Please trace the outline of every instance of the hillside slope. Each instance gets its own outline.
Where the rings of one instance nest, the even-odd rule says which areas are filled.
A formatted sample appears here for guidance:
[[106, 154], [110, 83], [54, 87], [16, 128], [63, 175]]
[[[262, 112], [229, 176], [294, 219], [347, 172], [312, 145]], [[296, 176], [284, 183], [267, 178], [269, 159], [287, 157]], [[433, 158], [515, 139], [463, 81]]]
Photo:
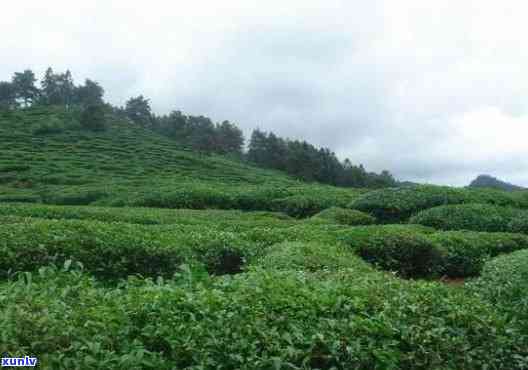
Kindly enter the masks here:
[[80, 129], [75, 113], [56, 108], [36, 108], [23, 111], [0, 113], [0, 197], [0, 201], [19, 201], [64, 204], [130, 205], [141, 206], [201, 208], [274, 209], [288, 210], [292, 213], [313, 213], [329, 205], [346, 205], [363, 191], [300, 182], [279, 172], [254, 167], [240, 161], [215, 155], [204, 155], [182, 149], [169, 139], [115, 117], [110, 117], [109, 130], [97, 133]]

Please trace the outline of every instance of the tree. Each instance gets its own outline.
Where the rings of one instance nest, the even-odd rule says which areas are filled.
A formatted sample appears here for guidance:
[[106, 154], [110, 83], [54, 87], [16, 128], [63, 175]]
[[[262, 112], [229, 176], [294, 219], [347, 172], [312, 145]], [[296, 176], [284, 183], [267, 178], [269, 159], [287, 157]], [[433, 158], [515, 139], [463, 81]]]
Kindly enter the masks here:
[[3, 81], [0, 81], [0, 110], [7, 110], [12, 109], [17, 107], [16, 94], [15, 88], [12, 83], [7, 82]]
[[178, 141], [183, 144], [187, 143], [189, 134], [190, 134], [189, 129], [188, 118], [180, 111], [173, 111], [167, 116], [163, 116], [159, 118], [159, 129], [161, 133], [165, 135]]
[[188, 122], [190, 131], [189, 138], [189, 143], [191, 147], [195, 150], [202, 152], [209, 153], [215, 151], [215, 144], [216, 138], [215, 127], [212, 121], [208, 117], [200, 116], [188, 116]]
[[152, 121], [152, 115], [149, 100], [144, 98], [142, 94], [137, 97], [134, 97], [129, 99], [126, 103], [125, 110], [127, 117], [135, 123], [145, 127], [150, 125]]
[[220, 124], [217, 124], [215, 129], [216, 133], [216, 151], [222, 154], [231, 153], [242, 154], [242, 150], [244, 143], [244, 139], [242, 131], [235, 125], [228, 121], [224, 121]]
[[247, 156], [248, 160], [258, 165], [266, 167], [269, 165], [267, 145], [267, 134], [259, 129], [254, 129], [251, 135]]
[[60, 105], [68, 107], [74, 102], [74, 100], [76, 89], [70, 72], [68, 69], [65, 73], [59, 74], [55, 74], [50, 66], [46, 71], [43, 79], [41, 82], [41, 100], [44, 104], [53, 105]]
[[85, 108], [82, 113], [80, 121], [82, 127], [89, 130], [94, 131], [104, 131], [106, 128], [105, 111], [104, 106], [100, 104], [90, 105]]
[[286, 166], [286, 161], [288, 150], [286, 142], [281, 138], [277, 136], [272, 132], [270, 132], [267, 137], [265, 144], [266, 151], [267, 153], [266, 158], [267, 164], [269, 167], [281, 170], [284, 170]]
[[103, 104], [104, 89], [96, 82], [86, 78], [84, 85], [79, 86], [75, 88], [75, 101], [80, 104], [84, 106], [97, 105]]
[[36, 79], [34, 73], [30, 70], [26, 70], [22, 72], [16, 72], [12, 79], [12, 84], [14, 88], [16, 98], [20, 99], [24, 102], [24, 106], [27, 107], [36, 100], [39, 95], [39, 90], [35, 85]]

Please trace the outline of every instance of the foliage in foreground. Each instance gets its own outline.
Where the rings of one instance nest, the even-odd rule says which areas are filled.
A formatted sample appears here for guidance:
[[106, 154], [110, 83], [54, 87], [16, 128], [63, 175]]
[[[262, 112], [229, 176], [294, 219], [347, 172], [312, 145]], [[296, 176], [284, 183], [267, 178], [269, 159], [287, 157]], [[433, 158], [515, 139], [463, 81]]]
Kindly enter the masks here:
[[44, 367], [59, 369], [138, 369], [142, 368], [169, 369], [410, 369], [489, 369], [524, 368], [527, 364], [526, 337], [522, 335], [490, 305], [476, 297], [435, 283], [405, 283], [378, 273], [359, 273], [351, 268], [330, 273], [310, 274], [305, 272], [256, 270], [233, 277], [206, 281], [194, 278], [191, 273], [166, 282], [130, 280], [116, 288], [104, 288], [83, 274], [42, 269], [39, 274], [21, 274], [18, 279], [0, 286], [1, 295], [10, 297], [0, 308], [3, 331], [2, 348], [13, 356], [30, 354], [38, 356]]
[[0, 224], [0, 277], [5, 278], [10, 272], [25, 271], [35, 271], [40, 267], [52, 263], [61, 264], [68, 260], [81, 263], [87, 271], [101, 278], [114, 280], [137, 274], [144, 276], [172, 276], [182, 263], [200, 263], [211, 273], [218, 274], [239, 272], [246, 259], [258, 252], [250, 245], [245, 245], [243, 241], [233, 233], [201, 230], [191, 227], [156, 228], [122, 223], [106, 223], [96, 222], [44, 220], [25, 220], [19, 223]]
[[523, 250], [506, 255], [500, 256], [486, 263], [480, 277], [474, 281], [469, 285], [469, 289], [477, 293], [496, 307], [505, 312], [516, 321], [518, 327], [522, 330], [524, 334], [528, 334], [528, 250]]

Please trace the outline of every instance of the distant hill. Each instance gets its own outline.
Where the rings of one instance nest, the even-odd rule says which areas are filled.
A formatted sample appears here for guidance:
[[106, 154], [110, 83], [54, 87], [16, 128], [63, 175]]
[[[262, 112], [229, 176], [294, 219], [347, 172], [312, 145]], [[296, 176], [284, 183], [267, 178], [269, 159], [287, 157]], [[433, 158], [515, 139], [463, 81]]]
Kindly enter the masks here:
[[419, 186], [420, 184], [415, 182], [407, 181], [398, 181], [397, 183], [397, 187], [412, 187]]
[[524, 190], [525, 188], [502, 181], [492, 176], [488, 175], [480, 175], [470, 183], [469, 187], [492, 188], [509, 191]]

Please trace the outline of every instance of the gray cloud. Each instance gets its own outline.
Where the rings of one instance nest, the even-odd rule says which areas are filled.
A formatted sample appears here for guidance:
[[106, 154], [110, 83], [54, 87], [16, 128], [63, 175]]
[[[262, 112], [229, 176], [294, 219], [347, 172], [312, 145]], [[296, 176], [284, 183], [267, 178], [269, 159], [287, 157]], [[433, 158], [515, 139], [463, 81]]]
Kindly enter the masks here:
[[96, 0], [82, 5], [64, 1], [6, 3], [0, 20], [1, 44], [0, 79], [9, 79], [12, 72], [29, 67], [41, 74], [49, 64], [58, 70], [71, 69], [78, 83], [88, 77], [99, 81], [106, 88], [108, 101], [120, 105], [131, 95], [143, 94], [151, 98], [154, 110], [160, 114], [179, 109], [191, 114], [205, 114], [217, 121], [227, 119], [237, 122], [248, 135], [255, 126], [329, 147], [342, 156], [373, 170], [389, 169], [400, 179], [456, 185], [465, 185], [478, 173], [489, 173], [528, 187], [528, 104], [528, 74], [523, 70], [528, 61], [528, 52], [520, 36], [528, 31], [524, 19], [528, 6], [512, 0], [499, 3], [489, 0], [457, 2], [453, 0], [435, 3], [412, 0], [402, 3], [380, 0], [364, 3], [341, 1], [226, 1], [221, 3], [199, 0], [189, 3]]

